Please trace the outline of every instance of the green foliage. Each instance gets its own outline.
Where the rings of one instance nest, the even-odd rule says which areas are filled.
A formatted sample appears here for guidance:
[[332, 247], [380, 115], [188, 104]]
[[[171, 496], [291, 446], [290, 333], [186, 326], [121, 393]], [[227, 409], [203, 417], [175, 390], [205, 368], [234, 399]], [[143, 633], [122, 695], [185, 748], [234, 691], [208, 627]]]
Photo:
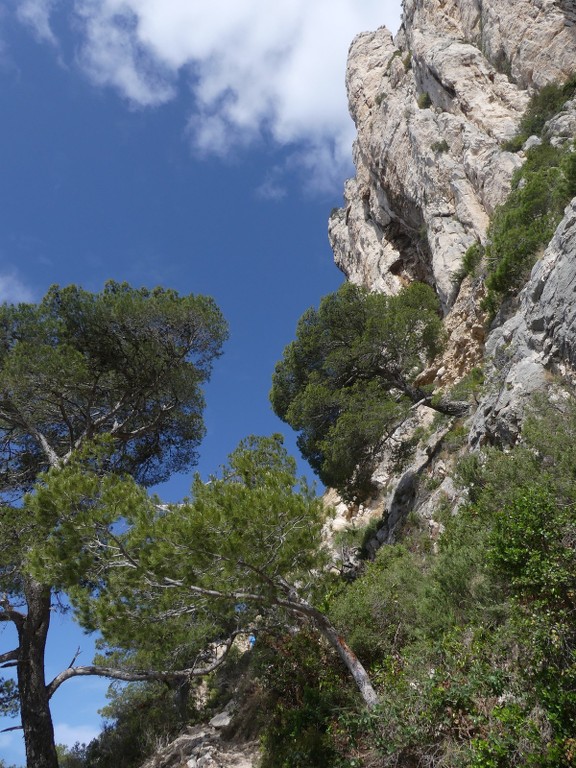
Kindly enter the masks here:
[[446, 140], [445, 139], [432, 143], [431, 150], [436, 153], [443, 153], [449, 151], [449, 146]]
[[406, 643], [408, 638], [413, 638], [417, 621], [418, 605], [422, 598], [422, 583], [421, 572], [411, 554], [404, 546], [397, 546], [380, 548], [374, 563], [368, 566], [362, 578], [358, 579], [332, 603], [331, 616], [334, 622], [345, 634], [349, 643], [357, 654], [367, 663], [373, 663]]
[[561, 110], [565, 102], [571, 98], [576, 91], [576, 77], [572, 77], [563, 85], [551, 83], [544, 86], [532, 96], [528, 107], [520, 123], [519, 134], [526, 138], [532, 135], [540, 136], [546, 122]]
[[426, 547], [411, 527], [401, 543], [383, 548], [361, 577], [333, 598], [330, 611], [338, 627], [348, 630], [353, 649], [369, 664], [382, 701], [379, 709], [367, 716], [356, 711], [340, 715], [339, 726], [370, 758], [365, 762], [381, 766], [412, 765], [443, 765], [480, 768], [565, 768], [576, 764], [574, 725], [576, 718], [576, 631], [573, 618], [576, 607], [576, 405], [572, 402], [554, 406], [538, 400], [524, 427], [522, 444], [505, 455], [493, 449], [462, 461], [459, 476], [467, 481], [470, 503], [456, 514], [443, 517], [444, 530], [435, 552]]
[[332, 731], [337, 709], [354, 702], [354, 698], [340, 667], [315, 637], [303, 630], [291, 636], [278, 638], [265, 635], [255, 648], [254, 659], [257, 676], [267, 695], [266, 705], [269, 713], [261, 740], [263, 752], [260, 768], [334, 768], [338, 763], [339, 744]]
[[111, 685], [108, 695], [110, 702], [101, 712], [107, 721], [100, 735], [85, 747], [85, 762], [78, 768], [116, 768], [119, 764], [124, 768], [136, 768], [157, 749], [158, 745], [166, 743], [175, 737], [192, 714], [178, 706], [177, 691], [164, 684], [152, 683], [135, 683], [119, 688]]
[[484, 383], [484, 375], [481, 368], [475, 367], [469, 371], [467, 375], [454, 386], [450, 391], [451, 398], [458, 400], [463, 400], [478, 396], [482, 390]]
[[274, 372], [271, 399], [275, 413], [299, 432], [298, 444], [303, 455], [324, 483], [336, 488], [348, 499], [361, 498], [369, 492], [372, 466], [383, 440], [399, 423], [414, 400], [424, 395], [411, 384], [417, 374], [441, 348], [441, 322], [438, 312], [438, 302], [431, 288], [422, 284], [413, 284], [394, 297], [370, 293], [347, 282], [336, 292], [323, 299], [318, 310], [309, 308], [299, 321], [295, 341], [288, 345]]
[[295, 461], [287, 455], [279, 435], [268, 438], [250, 438], [241, 442], [220, 475], [203, 482], [196, 476], [190, 499], [179, 505], [162, 505], [128, 478], [119, 479], [69, 465], [49, 473], [36, 494], [26, 499], [30, 515], [41, 520], [66, 501], [68, 515], [61, 514], [61, 523], [30, 556], [36, 574], [68, 588], [82, 623], [89, 628], [99, 628], [110, 646], [129, 650], [128, 657], [113, 659], [133, 667], [162, 664], [172, 668], [187, 668], [206, 646], [242, 628], [250, 628], [256, 615], [268, 612], [282, 616], [281, 598], [287, 598], [287, 578], [302, 584], [302, 594], [308, 594], [311, 572], [324, 562], [320, 533], [325, 514], [321, 502], [295, 474]]
[[163, 289], [133, 289], [129, 285], [109, 282], [102, 293], [93, 294], [74, 286], [63, 288], [53, 286], [39, 305], [24, 304], [0, 306], [0, 388], [2, 403], [0, 410], [0, 490], [4, 495], [30, 489], [40, 472], [77, 449], [86, 438], [105, 433], [114, 434], [116, 451], [109, 458], [110, 469], [130, 472], [143, 483], [156, 483], [167, 478], [171, 472], [188, 468], [196, 460], [196, 449], [204, 432], [202, 420], [203, 399], [201, 389], [227, 335], [226, 325], [213, 300], [202, 296], [181, 297], [174, 291]]
[[80, 744], [78, 742], [71, 747], [67, 747], [66, 745], [57, 745], [58, 764], [60, 768], [86, 768], [86, 754], [87, 748], [85, 744]]
[[[34, 712], [34, 723], [24, 722], [27, 753], [42, 757], [44, 765], [55, 765], [56, 753], [51, 737], [49, 699], [38, 695], [34, 681], [44, 675], [44, 628], [49, 625], [51, 590], [67, 584], [71, 576], [83, 584], [87, 578], [83, 568], [93, 564], [97, 548], [89, 553], [80, 544], [74, 521], [95, 527], [97, 517], [118, 519], [132, 502], [139, 503], [145, 495], [135, 483], [150, 485], [166, 479], [172, 472], [187, 469], [196, 462], [196, 450], [204, 434], [202, 389], [227, 335], [226, 323], [212, 299], [200, 296], [181, 296], [166, 288], [138, 289], [110, 281], [102, 292], [95, 295], [75, 286], [51, 288], [40, 303], [0, 306], [0, 519], [0, 620], [16, 623], [20, 645], [12, 654], [17, 662], [22, 713]], [[34, 557], [53, 536], [62, 559], [54, 579], [42, 570], [43, 556]], [[3, 689], [3, 708], [12, 705], [16, 692]]]
[[[496, 209], [488, 233], [489, 242], [486, 251], [489, 274], [487, 281], [488, 294], [483, 307], [494, 314], [503, 297], [517, 292], [528, 277], [529, 272], [539, 253], [549, 242], [567, 204], [576, 193], [576, 159], [572, 148], [554, 147], [545, 139], [542, 144], [529, 150], [525, 164], [514, 176], [512, 191], [506, 201]], [[509, 151], [519, 151], [531, 135], [541, 136], [545, 123], [561, 110], [564, 103], [576, 93], [576, 75], [562, 85], [550, 84], [545, 86], [533, 96], [520, 125], [518, 134], [502, 148]]]
[[426, 109], [430, 107], [432, 103], [429, 93], [425, 92], [419, 94], [417, 102], [420, 109]]
[[520, 123], [518, 131], [514, 138], [504, 143], [502, 148], [507, 151], [515, 152], [519, 151], [530, 136], [541, 136], [546, 122], [560, 112], [565, 102], [573, 97], [576, 91], [576, 76], [572, 76], [562, 85], [552, 83], [544, 86], [532, 96], [525, 113]]
[[17, 715], [19, 707], [18, 700], [18, 692], [16, 683], [13, 680], [9, 679], [0, 678], [0, 715], [9, 717]]
[[544, 143], [528, 151], [526, 163], [516, 174], [513, 180], [513, 189], [506, 201], [496, 209], [488, 233], [489, 242], [486, 248], [486, 258], [490, 274], [486, 282], [489, 291], [487, 308], [492, 309], [499, 297], [516, 292], [527, 278], [530, 270], [539, 252], [548, 244], [570, 198], [574, 183], [573, 172], [574, 161], [561, 149]]
[[463, 257], [461, 266], [454, 277], [454, 282], [459, 283], [468, 275], [474, 276], [482, 262], [483, 256], [484, 258], [485, 248], [478, 242], [476, 242], [467, 249]]

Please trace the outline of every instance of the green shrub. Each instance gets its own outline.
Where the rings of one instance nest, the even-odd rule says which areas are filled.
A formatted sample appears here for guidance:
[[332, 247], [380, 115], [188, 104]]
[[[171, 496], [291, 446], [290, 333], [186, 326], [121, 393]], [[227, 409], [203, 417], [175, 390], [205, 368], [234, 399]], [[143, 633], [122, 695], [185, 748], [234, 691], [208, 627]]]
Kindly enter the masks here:
[[352, 705], [355, 701], [339, 661], [320, 644], [316, 636], [301, 631], [286, 637], [261, 636], [254, 652], [255, 671], [267, 695], [267, 721], [261, 740], [263, 753], [260, 768], [334, 768], [338, 760], [338, 746], [331, 733], [331, 725], [335, 719], [337, 708]]
[[158, 683], [132, 683], [123, 687], [112, 685], [109, 690], [109, 704], [100, 712], [106, 719], [105, 727], [99, 735], [86, 746], [71, 754], [66, 753], [66, 758], [72, 766], [76, 764], [72, 760], [84, 759], [86, 768], [116, 768], [119, 764], [124, 768], [131, 768], [141, 765], [145, 758], [152, 754], [160, 741], [174, 738], [190, 716], [190, 710], [183, 712], [177, 705], [176, 692], [166, 685]]
[[416, 374], [442, 349], [443, 337], [437, 297], [428, 285], [413, 283], [395, 296], [372, 293], [346, 282], [339, 290], [325, 297], [317, 310], [311, 307], [299, 320], [295, 340], [285, 348], [282, 360], [276, 365], [270, 398], [275, 413], [299, 432], [298, 445], [304, 457], [325, 485], [336, 488], [345, 499], [351, 501], [364, 500], [373, 490], [371, 478], [377, 457], [388, 437], [406, 416], [411, 405], [421, 400], [425, 393], [413, 384]]
[[427, 109], [432, 105], [432, 101], [430, 95], [426, 92], [422, 92], [418, 97], [417, 103], [420, 109]]
[[436, 153], [443, 153], [449, 150], [449, 146], [446, 140], [440, 140], [442, 141], [434, 142], [431, 146], [432, 151]]
[[475, 367], [470, 370], [468, 374], [450, 390], [450, 398], [456, 400], [465, 400], [478, 395], [482, 390], [484, 382], [484, 375], [481, 368]]
[[576, 607], [576, 406], [572, 404], [557, 408], [537, 401], [524, 427], [523, 444], [506, 454], [494, 449], [467, 458], [460, 473], [470, 484], [470, 502], [456, 515], [444, 516], [445, 531], [438, 541], [438, 553], [424, 550], [411, 531], [402, 544], [382, 548], [363, 576], [332, 600], [332, 617], [350, 633], [354, 649], [369, 663], [381, 700], [380, 708], [370, 714], [348, 709], [332, 729], [349, 737], [354, 755], [368, 755], [366, 763], [385, 767], [443, 765], [455, 768], [565, 768], [576, 765], [576, 627], [573, 620]]
[[502, 149], [513, 152], [519, 151], [527, 139], [532, 135], [541, 136], [545, 123], [561, 110], [565, 102], [573, 97], [576, 92], [576, 74], [561, 85], [552, 83], [543, 87], [533, 95], [521, 120], [516, 136], [502, 145]]
[[330, 609], [331, 618], [347, 638], [350, 645], [366, 664], [374, 663], [401, 647], [414, 635], [418, 622], [418, 609], [422, 588], [421, 573], [413, 556], [405, 546], [397, 545], [383, 547], [378, 552], [375, 562], [370, 564], [362, 578], [358, 579], [335, 600]]
[[565, 151], [545, 143], [530, 150], [524, 165], [513, 177], [513, 189], [505, 202], [496, 209], [488, 231], [488, 244], [486, 248], [486, 258], [489, 274], [486, 283], [490, 296], [503, 296], [517, 292], [526, 280], [539, 252], [547, 245], [562, 216], [564, 208], [570, 198], [569, 190], [573, 190], [576, 162], [565, 158]]
[[572, 76], [564, 85], [549, 84], [542, 87], [531, 99], [528, 107], [520, 123], [519, 133], [527, 138], [532, 135], [540, 136], [546, 122], [561, 110], [565, 102], [573, 96], [576, 90], [576, 76]]
[[481, 262], [484, 255], [484, 248], [478, 241], [468, 248], [463, 257], [462, 267], [466, 275], [473, 275]]
[[[574, 153], [551, 145], [546, 141], [528, 151], [525, 164], [514, 176], [510, 196], [495, 212], [488, 233], [489, 244], [486, 251], [489, 274], [487, 281], [488, 293], [482, 307], [491, 313], [495, 313], [503, 297], [514, 294], [522, 287], [541, 249], [547, 245], [569, 200], [576, 194], [576, 160]], [[521, 149], [528, 137], [532, 135], [541, 136], [545, 123], [561, 110], [565, 102], [576, 94], [576, 74], [563, 85], [548, 84], [533, 96], [521, 121], [517, 135], [502, 146], [503, 150], [515, 152]]]

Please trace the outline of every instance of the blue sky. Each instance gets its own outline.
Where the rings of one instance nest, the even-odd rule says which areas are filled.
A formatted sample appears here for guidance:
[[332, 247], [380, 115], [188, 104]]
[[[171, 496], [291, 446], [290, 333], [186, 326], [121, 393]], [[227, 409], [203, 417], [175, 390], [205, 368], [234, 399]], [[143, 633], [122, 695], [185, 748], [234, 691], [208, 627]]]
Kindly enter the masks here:
[[[326, 233], [329, 210], [341, 203], [344, 178], [352, 173], [350, 153], [355, 130], [347, 114], [344, 75], [347, 48], [355, 33], [385, 24], [395, 31], [399, 22], [399, 0], [275, 0], [274, 5], [257, 0], [93, 0], [0, 0], [0, 301], [39, 300], [51, 283], [78, 283], [88, 290], [100, 290], [107, 279], [213, 295], [229, 322], [231, 336], [206, 392], [208, 434], [202, 446], [199, 469], [204, 476], [218, 467], [243, 436], [283, 431], [292, 450], [295, 440], [272, 413], [268, 402], [271, 374], [303, 311], [340, 284], [342, 277], [333, 265]], [[107, 682], [85, 678], [65, 684], [52, 700], [59, 741], [87, 741], [97, 730]], [[67, 620], [55, 615], [48, 664], [50, 676], [68, 664], [80, 643], [84, 663], [91, 660], [91, 643]], [[24, 762], [19, 734], [0, 734], [0, 756], [9, 762]], [[189, 490], [189, 477], [176, 477], [160, 490], [167, 500], [178, 500]], [[0, 649], [7, 650], [12, 639], [7, 631], [0, 635]]]

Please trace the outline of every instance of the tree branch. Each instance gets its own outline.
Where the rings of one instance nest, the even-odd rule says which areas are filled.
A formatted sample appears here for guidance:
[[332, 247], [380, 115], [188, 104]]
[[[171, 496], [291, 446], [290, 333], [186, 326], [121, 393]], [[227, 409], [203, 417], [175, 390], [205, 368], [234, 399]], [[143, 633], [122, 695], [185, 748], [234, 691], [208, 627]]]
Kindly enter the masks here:
[[187, 669], [170, 671], [150, 670], [134, 670], [102, 667], [95, 665], [90, 665], [78, 667], [70, 666], [54, 678], [46, 687], [48, 698], [52, 697], [58, 688], [67, 680], [77, 676], [97, 676], [129, 682], [150, 681], [150, 680], [165, 681], [175, 680], [206, 675], [218, 668], [226, 658], [235, 638], [241, 632], [234, 632], [226, 641], [218, 646], [221, 652], [211, 663], [201, 667], [192, 667]]
[[0, 663], [1, 667], [14, 666], [8, 662], [18, 661], [19, 657], [19, 648], [0, 654]]
[[0, 622], [5, 621], [11, 621], [18, 627], [22, 626], [26, 618], [25, 614], [18, 611], [11, 604], [6, 595], [2, 595], [0, 598], [0, 607], [3, 611], [0, 611]]

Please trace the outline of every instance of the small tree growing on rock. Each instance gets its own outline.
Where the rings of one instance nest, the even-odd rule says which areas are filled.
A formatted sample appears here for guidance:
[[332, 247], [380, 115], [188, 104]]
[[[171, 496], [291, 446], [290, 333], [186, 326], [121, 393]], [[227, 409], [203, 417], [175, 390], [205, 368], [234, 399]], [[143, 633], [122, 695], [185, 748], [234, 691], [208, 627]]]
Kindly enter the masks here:
[[441, 412], [455, 415], [465, 412], [467, 404], [432, 398], [431, 394], [415, 384], [418, 375], [427, 363], [440, 352], [442, 344], [442, 325], [437, 297], [428, 285], [413, 283], [395, 296], [372, 293], [346, 282], [338, 291], [325, 297], [317, 310], [311, 307], [299, 320], [295, 340], [285, 348], [282, 360], [276, 365], [270, 398], [275, 414], [299, 432], [298, 445], [304, 457], [325, 484], [335, 488], [348, 500], [362, 500], [371, 489], [371, 475], [378, 455], [387, 441], [416, 403], [426, 404]]

